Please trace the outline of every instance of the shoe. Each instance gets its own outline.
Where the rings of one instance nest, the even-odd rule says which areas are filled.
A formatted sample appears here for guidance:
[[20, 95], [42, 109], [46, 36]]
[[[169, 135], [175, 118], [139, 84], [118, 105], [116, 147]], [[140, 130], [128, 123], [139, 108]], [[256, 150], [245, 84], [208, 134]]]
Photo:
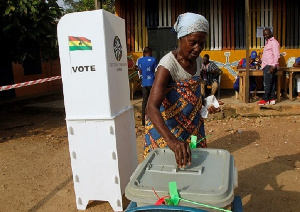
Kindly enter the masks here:
[[268, 105], [269, 103], [269, 102], [264, 100], [260, 100], [257, 104], [258, 105]]
[[270, 105], [275, 105], [276, 101], [276, 99], [271, 99], [269, 102]]

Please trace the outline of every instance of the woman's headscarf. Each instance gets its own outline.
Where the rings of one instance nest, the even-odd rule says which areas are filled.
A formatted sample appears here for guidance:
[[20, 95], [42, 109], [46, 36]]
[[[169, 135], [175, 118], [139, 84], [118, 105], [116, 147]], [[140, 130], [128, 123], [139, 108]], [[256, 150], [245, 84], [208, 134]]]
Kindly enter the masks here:
[[177, 33], [177, 35], [178, 39], [192, 33], [197, 32], [204, 32], [208, 34], [209, 28], [209, 24], [205, 17], [201, 15], [192, 13], [185, 13], [180, 15], [179, 15], [175, 24], [174, 23], [174, 28]]

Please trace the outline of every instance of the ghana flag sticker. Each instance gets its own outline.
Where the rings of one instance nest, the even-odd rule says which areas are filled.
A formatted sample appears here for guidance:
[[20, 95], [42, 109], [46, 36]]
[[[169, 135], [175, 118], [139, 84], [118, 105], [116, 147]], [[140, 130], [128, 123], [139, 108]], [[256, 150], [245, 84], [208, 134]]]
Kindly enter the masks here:
[[92, 47], [91, 40], [88, 39], [84, 37], [79, 37], [69, 36], [69, 49], [70, 51], [83, 50], [92, 50]]

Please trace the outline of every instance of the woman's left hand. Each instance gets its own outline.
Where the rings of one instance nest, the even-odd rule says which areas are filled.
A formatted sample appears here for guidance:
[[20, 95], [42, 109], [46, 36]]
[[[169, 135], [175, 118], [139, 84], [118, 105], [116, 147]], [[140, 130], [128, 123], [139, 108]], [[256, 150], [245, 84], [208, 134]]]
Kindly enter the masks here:
[[207, 108], [207, 109], [209, 113], [210, 114], [214, 114], [221, 111], [222, 110], [218, 107], [219, 108], [215, 108], [212, 104], [211, 106]]

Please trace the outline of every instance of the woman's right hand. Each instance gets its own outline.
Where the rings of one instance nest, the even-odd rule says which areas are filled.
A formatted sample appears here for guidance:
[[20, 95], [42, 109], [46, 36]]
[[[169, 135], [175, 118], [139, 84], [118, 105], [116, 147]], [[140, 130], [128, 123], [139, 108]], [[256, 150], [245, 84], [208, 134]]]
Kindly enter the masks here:
[[191, 151], [189, 147], [189, 143], [177, 139], [169, 129], [165, 123], [163, 118], [159, 110], [165, 97], [165, 92], [168, 83], [171, 78], [170, 71], [163, 66], [159, 66], [156, 72], [155, 79], [154, 83], [151, 90], [147, 105], [147, 114], [149, 118], [161, 136], [166, 140], [169, 147], [175, 154], [176, 162], [179, 167], [185, 166], [191, 163]]
[[176, 162], [179, 168], [186, 167], [186, 165], [190, 165], [191, 163], [191, 156], [192, 156], [190, 148], [188, 142], [181, 141], [177, 139], [171, 139], [173, 140], [169, 140], [167, 143], [169, 147], [175, 154], [175, 156]]

